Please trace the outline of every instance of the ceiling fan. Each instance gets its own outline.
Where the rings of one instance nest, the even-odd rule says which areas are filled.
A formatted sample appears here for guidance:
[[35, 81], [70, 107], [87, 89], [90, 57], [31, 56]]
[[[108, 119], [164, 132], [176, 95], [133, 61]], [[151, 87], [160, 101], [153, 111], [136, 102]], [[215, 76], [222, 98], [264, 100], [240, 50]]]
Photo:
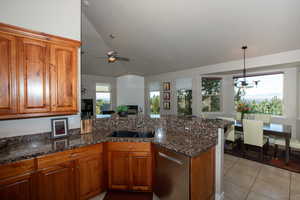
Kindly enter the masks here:
[[130, 58], [124, 57], [119, 56], [117, 52], [112, 50], [113, 51], [110, 51], [106, 53], [106, 57], [99, 57], [97, 58], [103, 59], [107, 59], [108, 63], [113, 63], [117, 61], [122, 61], [129, 62], [130, 60]]

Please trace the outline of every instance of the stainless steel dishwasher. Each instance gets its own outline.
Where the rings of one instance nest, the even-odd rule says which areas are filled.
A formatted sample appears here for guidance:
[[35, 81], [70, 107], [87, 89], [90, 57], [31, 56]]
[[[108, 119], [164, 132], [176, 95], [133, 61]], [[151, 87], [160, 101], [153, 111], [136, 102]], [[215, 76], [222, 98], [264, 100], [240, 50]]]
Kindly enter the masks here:
[[189, 173], [190, 167], [189, 163], [190, 161], [189, 157], [167, 150], [157, 145], [156, 146], [156, 154], [155, 152], [156, 160], [155, 176], [154, 193], [162, 200], [189, 200]]

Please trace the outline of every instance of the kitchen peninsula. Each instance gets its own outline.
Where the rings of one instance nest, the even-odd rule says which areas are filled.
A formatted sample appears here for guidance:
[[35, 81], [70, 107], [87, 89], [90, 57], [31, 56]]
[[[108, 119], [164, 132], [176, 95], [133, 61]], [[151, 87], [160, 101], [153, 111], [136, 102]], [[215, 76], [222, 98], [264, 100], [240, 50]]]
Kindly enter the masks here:
[[[181, 198], [196, 200], [207, 199], [218, 199], [222, 192], [221, 184], [222, 146], [223, 130], [229, 125], [227, 121], [197, 118], [183, 118], [175, 116], [163, 116], [153, 119], [147, 116], [143, 116], [120, 118], [116, 115], [110, 118], [96, 119], [93, 132], [81, 135], [79, 130], [71, 130], [71, 135], [66, 138], [55, 140], [51, 139], [50, 133], [4, 138], [0, 139], [0, 199], [87, 199], [107, 190], [154, 191], [162, 199], [168, 199], [174, 194], [171, 187], [155, 187], [164, 181], [165, 185], [184, 184], [180, 194], [185, 196]], [[166, 160], [170, 160], [187, 170], [180, 170], [172, 176], [187, 177], [186, 182], [171, 182], [175, 179], [170, 179], [169, 174], [162, 170], [161, 166]], [[127, 133], [153, 133], [154, 138], [148, 137], [113, 136], [113, 132], [127, 131]], [[176, 154], [174, 159], [170, 154]]]

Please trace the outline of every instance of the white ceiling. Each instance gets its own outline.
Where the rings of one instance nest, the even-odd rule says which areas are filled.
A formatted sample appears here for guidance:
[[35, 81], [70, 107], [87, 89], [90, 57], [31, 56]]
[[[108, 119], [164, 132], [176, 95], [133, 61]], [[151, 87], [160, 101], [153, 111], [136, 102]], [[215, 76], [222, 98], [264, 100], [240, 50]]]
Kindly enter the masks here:
[[[300, 0], [227, 0], [223, 1], [217, 0], [131, 0], [127, 1], [121, 0], [88, 0], [89, 6], [83, 6], [83, 11], [89, 20], [83, 20], [83, 47], [88, 53], [82, 55], [84, 63], [83, 68], [84, 73], [111, 76], [116, 76], [126, 73], [134, 73], [146, 75], [150, 75], [173, 71], [181, 70], [240, 59], [241, 55], [240, 46], [248, 44], [248, 57], [262, 56], [296, 49], [300, 49]], [[115, 49], [123, 56], [130, 57], [132, 62], [119, 64], [110, 64], [94, 59], [95, 55], [104, 56], [108, 49]], [[116, 39], [110, 39], [109, 34], [115, 35]], [[91, 23], [90, 28], [85, 25], [85, 21]], [[93, 34], [89, 33], [93, 30]]]

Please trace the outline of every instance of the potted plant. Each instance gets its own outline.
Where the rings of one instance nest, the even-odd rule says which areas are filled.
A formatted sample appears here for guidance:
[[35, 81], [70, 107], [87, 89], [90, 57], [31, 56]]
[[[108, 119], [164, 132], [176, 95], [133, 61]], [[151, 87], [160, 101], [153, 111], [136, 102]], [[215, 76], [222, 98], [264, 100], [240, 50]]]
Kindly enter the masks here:
[[128, 114], [128, 107], [124, 105], [121, 105], [117, 107], [117, 112], [120, 117], [126, 117]]

